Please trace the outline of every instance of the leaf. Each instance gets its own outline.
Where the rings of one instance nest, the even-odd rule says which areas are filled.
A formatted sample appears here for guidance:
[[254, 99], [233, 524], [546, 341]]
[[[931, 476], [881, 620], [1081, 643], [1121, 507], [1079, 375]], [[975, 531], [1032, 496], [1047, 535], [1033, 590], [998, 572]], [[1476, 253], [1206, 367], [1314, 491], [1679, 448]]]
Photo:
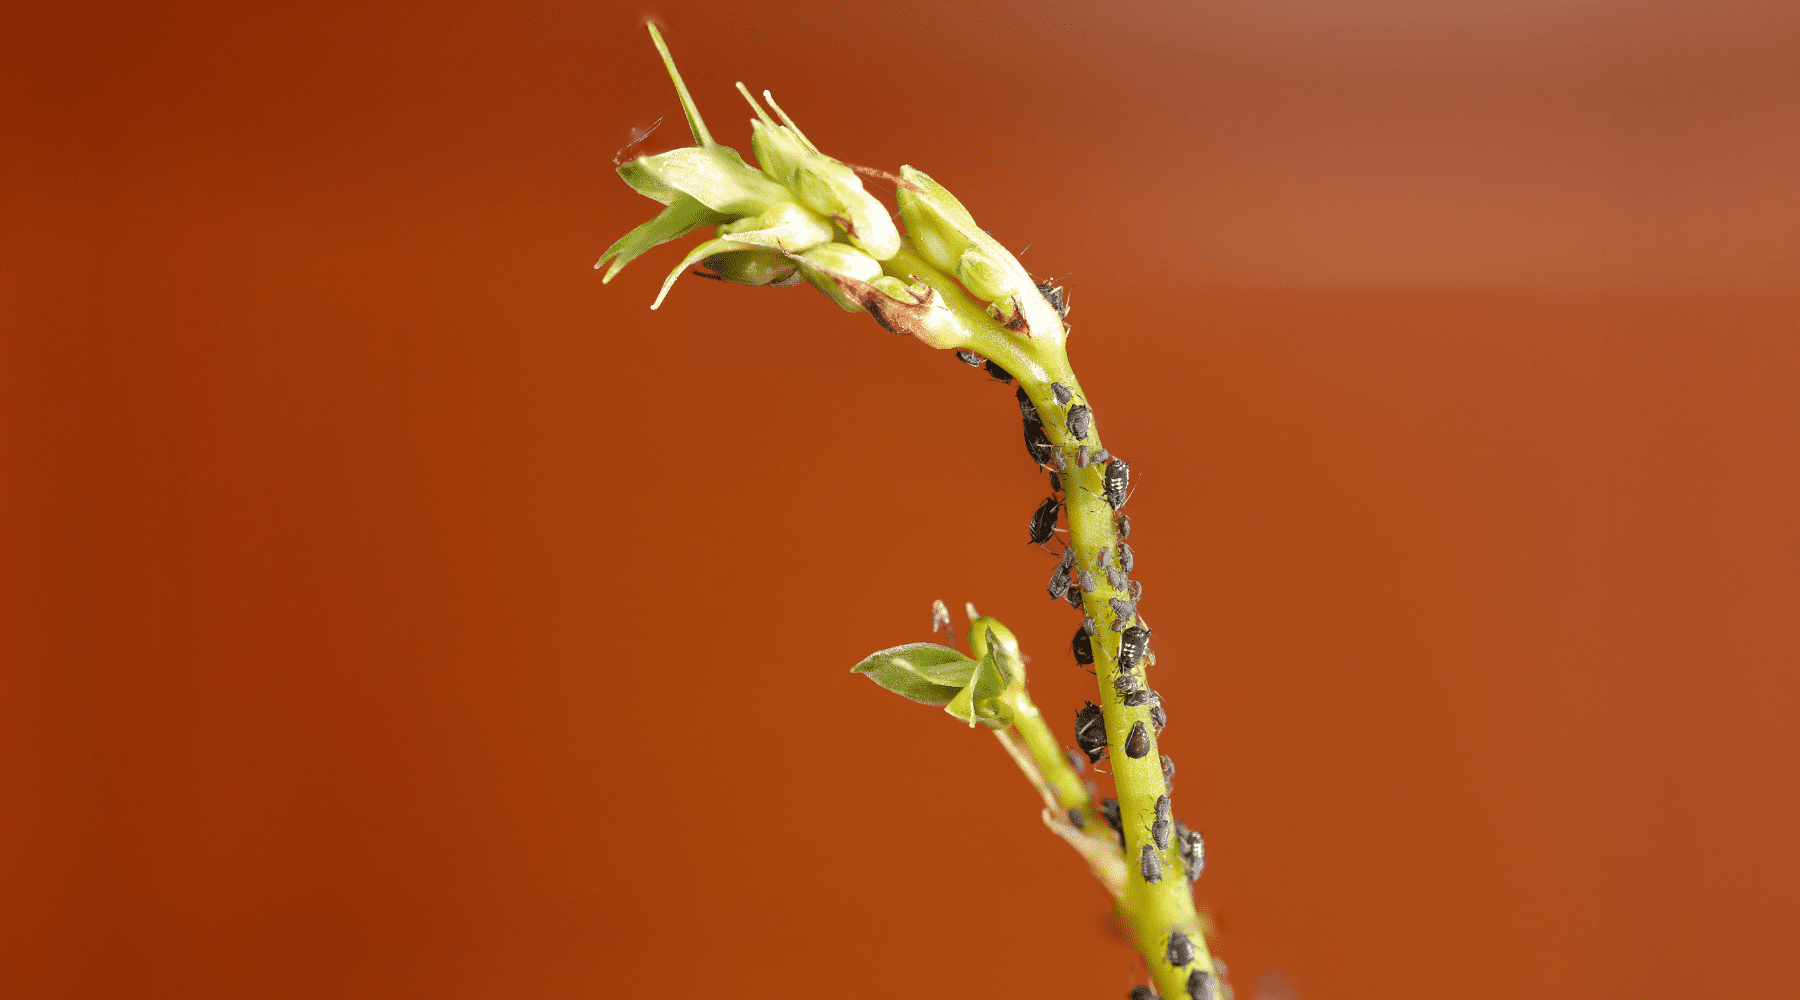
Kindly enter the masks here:
[[666, 189], [682, 192], [721, 213], [738, 217], [760, 214], [772, 206], [794, 200], [789, 191], [746, 165], [736, 151], [727, 146], [713, 145], [704, 147], [685, 147], [637, 159], [629, 173], [621, 169], [621, 174], [635, 189], [654, 197]]
[[951, 702], [967, 684], [976, 671], [976, 662], [955, 649], [931, 643], [911, 643], [876, 652], [852, 668], [852, 672], [865, 674], [882, 688], [922, 704], [943, 706]]
[[971, 727], [977, 724], [998, 728], [1011, 724], [1010, 714], [1005, 705], [995, 700], [1007, 688], [1007, 682], [991, 648], [985, 657], [976, 665], [968, 683], [945, 707], [946, 712], [968, 723]]
[[612, 265], [603, 277], [603, 283], [608, 283], [630, 261], [656, 246], [682, 237], [702, 226], [728, 221], [729, 217], [713, 211], [694, 199], [685, 195], [677, 195], [668, 206], [649, 221], [627, 233], [603, 254], [594, 267], [598, 268], [612, 260]]

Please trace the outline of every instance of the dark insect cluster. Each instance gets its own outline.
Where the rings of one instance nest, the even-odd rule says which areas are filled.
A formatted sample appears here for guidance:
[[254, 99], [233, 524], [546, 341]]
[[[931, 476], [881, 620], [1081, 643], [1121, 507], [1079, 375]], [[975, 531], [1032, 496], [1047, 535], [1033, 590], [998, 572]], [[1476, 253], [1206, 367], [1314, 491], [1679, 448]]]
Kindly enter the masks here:
[[985, 362], [985, 369], [991, 377], [1003, 383], [1010, 383], [1013, 377], [1001, 366], [990, 359]]
[[1033, 462], [1040, 467], [1051, 466], [1055, 455], [1055, 448], [1048, 438], [1042, 423], [1034, 418], [1024, 421], [1024, 438], [1028, 453]]
[[1098, 761], [1106, 749], [1106, 736], [1102, 708], [1090, 702], [1085, 702], [1083, 708], [1076, 713], [1075, 734], [1077, 744], [1088, 756], [1090, 763]]

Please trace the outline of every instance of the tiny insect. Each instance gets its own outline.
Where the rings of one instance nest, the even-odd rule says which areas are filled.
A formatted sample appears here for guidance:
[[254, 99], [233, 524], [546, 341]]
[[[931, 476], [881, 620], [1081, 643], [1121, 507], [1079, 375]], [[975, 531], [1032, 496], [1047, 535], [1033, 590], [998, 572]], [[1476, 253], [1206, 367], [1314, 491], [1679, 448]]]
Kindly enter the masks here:
[[1131, 532], [1131, 518], [1127, 515], [1119, 515], [1117, 523], [1117, 531], [1118, 537], [1122, 540], [1128, 538]]
[[1067, 811], [1067, 816], [1070, 824], [1079, 829], [1085, 827], [1085, 818], [1082, 812], [1079, 808], [1072, 808]]
[[1064, 748], [1065, 757], [1069, 760], [1071, 766], [1077, 774], [1085, 772], [1087, 766], [1087, 762], [1084, 754], [1072, 748]]
[[1058, 314], [1060, 318], [1066, 315], [1067, 309], [1065, 302], [1065, 291], [1063, 287], [1054, 285], [1050, 283], [1035, 284], [1040, 293]]
[[[1117, 659], [1121, 669], [1129, 670], [1135, 667], [1145, 654], [1151, 635], [1150, 630], [1141, 624], [1125, 630], [1120, 640], [1120, 647]], [[1116, 604], [1124, 603], [1114, 599], [1114, 611], [1118, 611]]]
[[1161, 765], [1165, 780], [1165, 789], [1167, 793], [1172, 795], [1173, 788], [1172, 781], [1175, 771], [1175, 765], [1171, 758], [1166, 754], [1161, 756]]
[[1147, 730], [1142, 721], [1135, 722], [1124, 743], [1124, 750], [1127, 756], [1133, 759], [1141, 759], [1149, 753], [1151, 748], [1151, 741]]
[[1050, 465], [1056, 451], [1046, 434], [1043, 424], [1032, 417], [1024, 421], [1024, 437], [1029, 457], [1040, 467]]
[[1139, 688], [1137, 677], [1133, 674], [1128, 672], [1122, 672], [1115, 675], [1113, 683], [1116, 694], [1123, 698], [1136, 692]]
[[[1135, 567], [1134, 553], [1129, 545], [1121, 543], [1118, 547], [1118, 561], [1121, 569], [1130, 573]], [[1129, 519], [1125, 519], [1127, 523]]]
[[1092, 593], [1096, 589], [1093, 575], [1085, 568], [1078, 571], [1079, 579], [1084, 592]]
[[1105, 799], [1100, 802], [1097, 810], [1105, 822], [1123, 838], [1122, 816], [1119, 802], [1115, 799]]
[[1057, 382], [1053, 382], [1051, 388], [1058, 405], [1067, 406], [1073, 397], [1072, 391], [1062, 384]]
[[1059, 451], [1053, 454], [1050, 461], [1049, 466], [1059, 472], [1063, 472], [1066, 468], [1067, 464], [1063, 454]]
[[1140, 856], [1140, 873], [1144, 881], [1153, 884], [1160, 882], [1163, 876], [1162, 865], [1160, 859], [1149, 844], [1144, 844], [1141, 849]]
[[1059, 474], [1055, 472], [1050, 472], [1050, 483], [1053, 494], [1063, 492], [1063, 488]]
[[1071, 586], [1065, 596], [1065, 598], [1070, 605], [1077, 610], [1081, 610], [1082, 593], [1078, 588]]
[[1186, 980], [1186, 989], [1191, 1000], [1213, 1000], [1213, 984], [1212, 977], [1205, 970], [1195, 969]]
[[1041, 545], [1052, 537], [1055, 527], [1058, 512], [1061, 506], [1061, 502], [1052, 497], [1046, 499], [1035, 511], [1030, 520], [1028, 527], [1030, 544]]
[[1120, 621], [1128, 621], [1135, 616], [1135, 609], [1129, 601], [1119, 598], [1109, 598], [1108, 603], [1109, 607]]
[[1124, 459], [1116, 459], [1106, 464], [1103, 481], [1105, 498], [1111, 507], [1115, 510], [1123, 506], [1127, 499], [1129, 483], [1129, 465]]
[[1077, 447], [1075, 463], [1078, 468], [1086, 468], [1089, 463], [1089, 454], [1085, 444]]
[[1151, 707], [1150, 716], [1153, 726], [1159, 734], [1167, 726], [1167, 719], [1166, 712], [1162, 705], [1158, 704]]
[[1157, 997], [1153, 990], [1147, 985], [1134, 986], [1131, 991], [1128, 1000], [1157, 1000]]
[[991, 360], [987, 360], [984, 367], [988, 374], [993, 378], [1004, 383], [1010, 383], [1013, 377], [1001, 366]]
[[1169, 820], [1171, 817], [1171, 811], [1172, 801], [1167, 794], [1158, 796], [1154, 806], [1154, 815], [1157, 820]]
[[1069, 409], [1066, 424], [1070, 436], [1076, 440], [1081, 440], [1086, 438], [1091, 427], [1092, 419], [1091, 410], [1088, 406], [1078, 404]]
[[1102, 708], [1090, 702], [1085, 702], [1083, 709], [1079, 710], [1076, 718], [1075, 733], [1077, 744], [1088, 756], [1090, 763], [1097, 762], [1107, 747]]
[[959, 348], [955, 353], [957, 358], [965, 364], [974, 367], [981, 367], [985, 364], [985, 360], [973, 352]]
[[1091, 637], [1085, 628], [1078, 628], [1071, 642], [1071, 650], [1077, 663], [1084, 666], [1092, 665], [1094, 661]]
[[1095, 454], [1094, 459], [1098, 464], [1104, 464], [1110, 460], [1111, 457], [1109, 449], [1102, 448]]
[[1205, 864], [1205, 851], [1202, 835], [1197, 831], [1190, 831], [1178, 837], [1183, 863], [1190, 882], [1197, 880], [1203, 871]]
[[1106, 567], [1105, 574], [1111, 587], [1116, 590], [1125, 591], [1128, 584], [1135, 581], [1128, 581], [1124, 574], [1117, 570], [1111, 567]]
[[1070, 584], [1065, 567], [1058, 566], [1054, 572], [1048, 583], [1047, 588], [1048, 595], [1053, 599], [1065, 599]]
[[1095, 621], [1090, 617], [1084, 616], [1081, 627], [1083, 631], [1092, 636], [1096, 631]]
[[1151, 833], [1154, 842], [1159, 850], [1166, 850], [1169, 844], [1170, 828], [1170, 822], [1165, 819], [1158, 819], [1152, 824]]
[[1039, 420], [1036, 409], [1023, 387], [1019, 387], [1016, 392], [1016, 398], [1023, 418], [1029, 421]]
[[1129, 581], [1130, 585], [1127, 591], [1129, 598], [1134, 604], [1140, 600], [1143, 589], [1142, 581]]
[[1127, 707], [1140, 707], [1150, 701], [1155, 694], [1147, 689], [1141, 688], [1123, 697], [1122, 704]]
[[1180, 931], [1174, 931], [1171, 935], [1165, 954], [1171, 965], [1178, 967], [1186, 965], [1192, 962], [1196, 956], [1196, 950], [1190, 938], [1184, 933]]
[[1110, 547], [1104, 546], [1096, 552], [1095, 564], [1096, 568], [1102, 568], [1107, 565], [1111, 552]]

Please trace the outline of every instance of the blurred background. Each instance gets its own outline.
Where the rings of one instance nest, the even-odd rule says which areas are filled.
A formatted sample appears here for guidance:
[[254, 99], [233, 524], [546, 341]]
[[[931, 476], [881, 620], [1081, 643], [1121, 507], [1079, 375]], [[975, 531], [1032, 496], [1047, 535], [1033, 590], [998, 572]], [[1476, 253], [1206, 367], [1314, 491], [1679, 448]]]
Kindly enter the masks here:
[[1129, 510], [1178, 768], [1176, 814], [1206, 833], [1210, 864], [1196, 892], [1244, 999], [1760, 996], [1792, 993], [1800, 922], [1800, 736], [1800, 13], [1786, 4], [1259, 2], [808, 5], [804, 4], [39, 4], [0, 15], [0, 588], [0, 992], [9, 997], [1123, 996], [1142, 977], [1084, 866], [1040, 827], [1035, 798], [991, 739], [846, 673], [870, 650], [927, 638], [930, 601], [973, 602], [1020, 632], [1045, 712], [1068, 721], [1093, 683], [1065, 654], [1075, 617], [1041, 590], [1054, 558], [1024, 542], [1044, 481], [1024, 455], [1010, 391], [951, 358], [836, 310], [819, 293], [682, 281], [657, 313], [646, 309], [678, 249], [654, 251], [603, 288], [592, 260], [655, 207], [613, 176], [614, 153], [660, 118], [645, 152], [686, 144], [679, 108], [641, 24], [658, 18], [716, 137], [749, 153], [738, 79], [774, 94], [824, 150], [855, 164], [931, 171], [1036, 272], [1070, 289], [1073, 357], [1111, 445], [1142, 481]]

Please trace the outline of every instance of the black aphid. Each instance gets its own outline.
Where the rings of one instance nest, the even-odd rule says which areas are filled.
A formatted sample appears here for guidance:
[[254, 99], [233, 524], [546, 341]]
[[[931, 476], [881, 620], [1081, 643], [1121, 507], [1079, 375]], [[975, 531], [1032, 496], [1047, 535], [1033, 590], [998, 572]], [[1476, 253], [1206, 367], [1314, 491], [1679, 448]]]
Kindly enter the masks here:
[[[1121, 569], [1127, 572], [1133, 571], [1135, 564], [1134, 555], [1130, 546], [1122, 543], [1118, 547], [1118, 559]], [[1126, 518], [1127, 524], [1130, 519]]]
[[1079, 808], [1072, 808], [1068, 810], [1067, 815], [1070, 824], [1079, 829], [1085, 827], [1085, 818], [1082, 812]]
[[1032, 516], [1028, 525], [1029, 535], [1029, 543], [1041, 545], [1052, 537], [1061, 503], [1055, 497], [1046, 499], [1036, 510]]
[[1079, 441], [1086, 438], [1091, 427], [1092, 418], [1090, 408], [1084, 405], [1077, 404], [1069, 409], [1066, 423], [1069, 434], [1074, 439]]
[[1141, 849], [1140, 858], [1140, 873], [1144, 881], [1153, 884], [1160, 882], [1163, 876], [1162, 862], [1149, 844], [1144, 844]]
[[1159, 819], [1152, 824], [1151, 833], [1154, 842], [1159, 850], [1165, 850], [1169, 847], [1170, 823], [1167, 819]]
[[1122, 540], [1128, 538], [1131, 532], [1131, 520], [1129, 516], [1125, 515], [1120, 515], [1117, 522], [1117, 531], [1118, 537]]
[[1024, 423], [1024, 437], [1029, 457], [1040, 467], [1050, 465], [1056, 450], [1048, 438], [1042, 423], [1033, 419], [1027, 419]]
[[1088, 756], [1090, 763], [1097, 762], [1106, 748], [1106, 736], [1102, 709], [1090, 702], [1085, 702], [1083, 709], [1079, 710], [1076, 718], [1075, 733], [1077, 744]]
[[1184, 933], [1180, 931], [1174, 931], [1171, 935], [1165, 954], [1170, 964], [1177, 967], [1184, 966], [1192, 962], [1196, 956], [1196, 950], [1190, 938]]
[[1157, 1000], [1156, 993], [1148, 986], [1144, 985], [1134, 986], [1129, 995], [1129, 1000]]
[[1063, 406], [1067, 406], [1073, 397], [1072, 391], [1060, 383], [1054, 382], [1051, 385], [1052, 392], [1058, 404]]
[[1063, 287], [1054, 285], [1050, 283], [1035, 284], [1040, 293], [1058, 314], [1060, 318], [1066, 314], [1067, 308], [1065, 301], [1065, 291]]
[[1148, 689], [1140, 688], [1123, 697], [1122, 704], [1127, 707], [1139, 707], [1150, 701], [1154, 694]]
[[958, 359], [969, 366], [976, 367], [983, 367], [985, 360], [973, 352], [963, 349], [959, 349], [955, 352]]
[[1060, 477], [1057, 472], [1050, 472], [1050, 483], [1053, 494], [1063, 492], [1063, 488]]
[[1133, 759], [1141, 759], [1149, 753], [1151, 748], [1151, 740], [1148, 732], [1142, 721], [1135, 722], [1124, 743], [1124, 750], [1127, 756]]
[[1048, 583], [1047, 588], [1048, 595], [1053, 599], [1064, 599], [1070, 586], [1066, 568], [1059, 566], [1054, 571]]
[[[1128, 670], [1134, 668], [1145, 654], [1151, 634], [1149, 629], [1141, 625], [1137, 625], [1125, 630], [1120, 639], [1120, 647], [1117, 659], [1121, 669]], [[1111, 603], [1115, 605], [1114, 610], [1118, 612], [1117, 604], [1124, 603], [1114, 599]]]
[[995, 362], [988, 359], [985, 363], [985, 369], [991, 377], [1004, 383], [1010, 383], [1013, 377], [1005, 369]]
[[1161, 755], [1161, 765], [1165, 780], [1165, 789], [1167, 793], [1172, 795], [1173, 788], [1172, 781], [1176, 769], [1173, 761], [1167, 754]]
[[1151, 707], [1150, 715], [1153, 727], [1159, 732], [1166, 727], [1167, 721], [1166, 713], [1162, 705], [1158, 704]]
[[1071, 766], [1077, 774], [1085, 772], [1087, 766], [1087, 762], [1084, 754], [1072, 748], [1064, 747], [1064, 754], [1069, 761]]
[[1128, 597], [1134, 604], [1140, 600], [1143, 588], [1141, 581], [1131, 580], [1127, 589]]
[[1076, 662], [1081, 665], [1092, 665], [1094, 661], [1091, 636], [1084, 628], [1078, 628], [1071, 642], [1071, 649]]
[[1016, 397], [1022, 417], [1029, 421], [1038, 421], [1039, 417], [1034, 405], [1022, 386], [1016, 390]]
[[1116, 510], [1126, 502], [1129, 483], [1129, 465], [1124, 459], [1114, 459], [1106, 465], [1103, 481], [1105, 498], [1111, 507]]
[[1104, 546], [1096, 552], [1095, 564], [1096, 568], [1102, 568], [1107, 565], [1111, 552], [1110, 547]]
[[1116, 799], [1105, 799], [1099, 804], [1098, 811], [1103, 819], [1119, 836], [1123, 847], [1123, 829], [1120, 805]]
[[1135, 609], [1129, 601], [1119, 598], [1109, 598], [1108, 603], [1109, 607], [1120, 621], [1128, 621], [1135, 616]]
[[1096, 589], [1093, 575], [1085, 568], [1078, 571], [1079, 580], [1084, 591], [1091, 593]]
[[1136, 692], [1139, 687], [1136, 675], [1128, 672], [1121, 672], [1115, 675], [1113, 686], [1118, 696], [1124, 697]]
[[1213, 1000], [1213, 983], [1212, 976], [1203, 969], [1195, 969], [1186, 980], [1186, 989], [1191, 1000]]
[[1081, 609], [1082, 592], [1077, 588], [1072, 586], [1069, 589], [1065, 597], [1070, 606], [1078, 610]]

